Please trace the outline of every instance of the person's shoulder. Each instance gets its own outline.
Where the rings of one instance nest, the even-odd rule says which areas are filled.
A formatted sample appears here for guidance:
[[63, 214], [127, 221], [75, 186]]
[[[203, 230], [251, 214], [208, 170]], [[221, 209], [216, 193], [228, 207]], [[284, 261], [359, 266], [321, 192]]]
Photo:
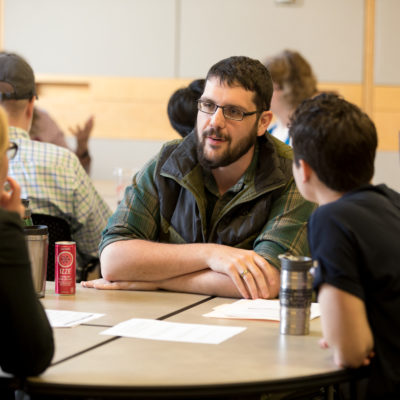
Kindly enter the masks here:
[[334, 213], [340, 213], [346, 211], [347, 209], [352, 207], [351, 201], [348, 201], [348, 197], [342, 196], [338, 199], [330, 202], [320, 206], [318, 208], [316, 211], [317, 214], [321, 216], [327, 217], [333, 214]]
[[176, 154], [181, 154], [187, 153], [195, 149], [194, 133], [193, 132], [183, 138], [180, 138], [169, 141], [164, 144], [161, 149], [158, 155], [158, 162], [164, 163], [176, 150], [177, 152]]
[[36, 172], [40, 171], [45, 174], [50, 174], [59, 178], [62, 177], [63, 180], [76, 181], [85, 181], [87, 175], [78, 158], [73, 152], [66, 148], [54, 144], [32, 140], [29, 140], [30, 143], [24, 143], [24, 147], [21, 152], [21, 160], [25, 163], [32, 163], [32, 167]]
[[384, 184], [380, 184], [380, 185], [373, 186], [374, 190], [375, 191], [379, 194], [383, 196], [397, 208], [400, 209], [400, 193], [389, 187]]
[[376, 206], [378, 207], [383, 205], [385, 201], [400, 209], [400, 195], [399, 193], [383, 184], [377, 185], [367, 184], [354, 189], [344, 194], [340, 199], [339, 205], [342, 207], [357, 209], [358, 208], [370, 208]]
[[293, 152], [292, 147], [286, 144], [277, 138], [267, 133], [262, 137], [265, 137], [273, 146], [278, 156], [284, 159], [292, 161], [293, 159]]
[[44, 155], [48, 155], [43, 159], [45, 163], [54, 164], [58, 166], [64, 166], [68, 165], [73, 166], [80, 164], [79, 160], [76, 155], [72, 151], [67, 148], [57, 145], [50, 143], [32, 140], [31, 141], [31, 146], [33, 150], [32, 154], [34, 158], [40, 159]]
[[293, 153], [292, 148], [273, 136], [267, 133], [258, 138], [259, 152], [259, 156], [260, 158], [271, 165], [274, 168], [276, 173], [282, 177], [287, 181], [292, 181], [293, 179], [292, 169]]
[[197, 145], [196, 134], [193, 130], [190, 134], [183, 138], [170, 141], [163, 146], [157, 158], [156, 173], [162, 173], [170, 174], [181, 177], [190, 171], [198, 163], [197, 156]]
[[320, 221], [326, 225], [331, 224], [335, 225], [342, 222], [346, 223], [357, 218], [362, 213], [362, 209], [358, 201], [359, 195], [359, 191], [357, 190], [355, 191], [351, 191], [344, 194], [338, 199], [320, 206], [315, 210], [310, 219], [310, 223], [315, 223]]
[[359, 226], [360, 221], [371, 223], [371, 218], [377, 217], [376, 210], [382, 209], [385, 214], [390, 213], [393, 217], [400, 218], [400, 194], [384, 185], [378, 185], [376, 186], [368, 184], [345, 193], [337, 200], [318, 207], [310, 219], [310, 224], [316, 224], [320, 222], [326, 225], [331, 224], [346, 226]]
[[181, 144], [184, 140], [184, 138], [176, 138], [178, 139], [174, 139], [167, 142], [162, 145], [160, 152], [161, 153], [165, 151], [172, 151]]

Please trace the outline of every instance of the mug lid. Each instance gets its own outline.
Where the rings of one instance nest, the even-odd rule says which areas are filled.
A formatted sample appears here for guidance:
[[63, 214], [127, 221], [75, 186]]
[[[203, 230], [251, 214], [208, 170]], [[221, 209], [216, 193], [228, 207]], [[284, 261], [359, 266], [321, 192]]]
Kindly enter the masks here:
[[281, 254], [277, 257], [281, 260], [281, 265], [282, 269], [290, 270], [295, 271], [306, 271], [310, 269], [313, 265], [313, 261], [311, 257], [303, 256], [296, 256], [286, 253], [285, 254]]

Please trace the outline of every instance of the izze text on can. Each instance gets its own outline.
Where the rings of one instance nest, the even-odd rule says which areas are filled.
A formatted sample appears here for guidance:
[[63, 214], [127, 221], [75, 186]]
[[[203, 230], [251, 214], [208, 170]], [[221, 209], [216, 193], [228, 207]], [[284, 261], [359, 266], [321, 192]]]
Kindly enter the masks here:
[[55, 242], [55, 294], [75, 294], [76, 282], [76, 243], [71, 241], [64, 241], [60, 242]]

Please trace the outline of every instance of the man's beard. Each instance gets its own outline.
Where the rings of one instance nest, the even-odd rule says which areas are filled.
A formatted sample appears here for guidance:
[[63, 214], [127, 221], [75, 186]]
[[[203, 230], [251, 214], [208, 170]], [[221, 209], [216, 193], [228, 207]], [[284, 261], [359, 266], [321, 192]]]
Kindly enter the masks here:
[[[214, 169], [232, 164], [244, 155], [255, 145], [257, 138], [257, 125], [256, 123], [247, 136], [243, 137], [240, 141], [236, 143], [234, 147], [231, 147], [232, 140], [230, 136], [223, 135], [218, 128], [212, 128], [206, 129], [202, 134], [202, 136], [199, 140], [197, 128], [195, 128], [197, 141], [197, 155], [200, 165], [204, 168], [208, 170]], [[206, 138], [212, 136], [225, 140], [227, 147], [223, 153], [213, 159], [207, 158], [204, 150]]]

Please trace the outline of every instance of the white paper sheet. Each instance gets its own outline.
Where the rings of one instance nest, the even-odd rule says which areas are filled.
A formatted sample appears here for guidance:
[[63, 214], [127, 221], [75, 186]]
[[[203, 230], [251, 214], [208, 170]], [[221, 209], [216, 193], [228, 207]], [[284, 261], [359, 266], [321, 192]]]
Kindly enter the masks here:
[[61, 310], [53, 310], [45, 309], [46, 313], [51, 325], [53, 328], [60, 327], [72, 327], [87, 322], [105, 315], [105, 314], [94, 313], [82, 312], [69, 311]]
[[[267, 300], [261, 299], [251, 300], [243, 299], [230, 304], [224, 304], [214, 308], [212, 312], [202, 315], [206, 317], [224, 318], [239, 319], [256, 319], [276, 321], [280, 321], [280, 305], [278, 300]], [[311, 303], [310, 318], [311, 320], [320, 316], [320, 308], [318, 303]]]
[[245, 327], [227, 327], [210, 325], [196, 324], [178, 323], [147, 319], [136, 319], [134, 318], [120, 323], [113, 327], [99, 333], [107, 335], [146, 339], [170, 341], [210, 344], [218, 344], [240, 333], [246, 329]]

